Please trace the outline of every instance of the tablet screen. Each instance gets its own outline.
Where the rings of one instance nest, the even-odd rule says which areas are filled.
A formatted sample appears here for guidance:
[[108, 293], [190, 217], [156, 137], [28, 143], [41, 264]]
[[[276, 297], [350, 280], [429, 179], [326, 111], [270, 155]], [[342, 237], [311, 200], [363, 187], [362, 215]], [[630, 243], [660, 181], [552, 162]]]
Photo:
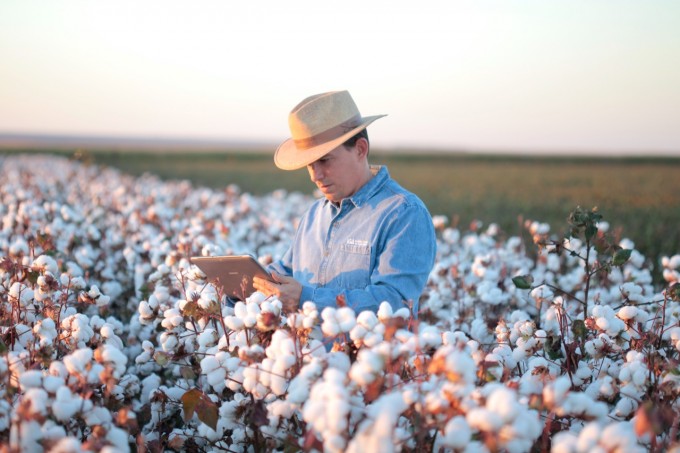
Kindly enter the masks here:
[[231, 255], [229, 256], [197, 257], [191, 257], [190, 262], [196, 265], [205, 273], [209, 280], [221, 286], [228, 297], [238, 300], [244, 300], [252, 294], [255, 290], [252, 284], [253, 276], [258, 276], [272, 281], [271, 275], [266, 270], [255, 258], [250, 255]]

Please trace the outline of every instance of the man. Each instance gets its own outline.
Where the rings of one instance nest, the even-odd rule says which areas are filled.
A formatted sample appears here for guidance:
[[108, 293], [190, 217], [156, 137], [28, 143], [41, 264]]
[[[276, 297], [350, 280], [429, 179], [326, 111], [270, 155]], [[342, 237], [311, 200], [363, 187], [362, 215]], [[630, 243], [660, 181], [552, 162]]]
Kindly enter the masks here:
[[419, 299], [434, 263], [436, 248], [435, 234], [431, 216], [420, 199], [400, 186], [390, 177], [386, 167], [370, 166], [368, 162], [369, 144], [366, 126], [385, 115], [362, 117], [347, 90], [319, 94], [306, 98], [291, 111], [289, 118], [291, 137], [279, 146], [274, 157], [275, 164], [284, 171], [307, 167], [311, 179], [325, 197], [315, 202], [302, 217], [292, 244], [281, 260], [270, 265], [275, 282], [254, 278], [254, 287], [265, 295], [278, 297], [287, 313], [294, 312], [306, 301], [313, 301], [320, 311], [327, 306], [336, 307], [339, 297], [358, 313], [364, 310], [376, 311], [383, 301], [389, 302], [394, 310], [408, 306], [417, 317]]

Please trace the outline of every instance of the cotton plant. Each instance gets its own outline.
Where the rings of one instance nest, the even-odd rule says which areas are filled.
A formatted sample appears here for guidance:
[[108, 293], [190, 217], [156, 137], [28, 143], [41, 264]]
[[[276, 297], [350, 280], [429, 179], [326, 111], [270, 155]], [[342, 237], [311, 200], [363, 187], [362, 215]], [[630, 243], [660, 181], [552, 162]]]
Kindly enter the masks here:
[[[347, 307], [320, 310], [309, 301], [293, 313], [282, 313], [280, 300], [255, 293], [233, 305], [189, 260], [190, 256], [253, 253], [265, 264], [283, 254], [309, 197], [278, 191], [258, 198], [230, 184], [223, 191], [193, 186], [186, 181], [163, 181], [149, 174], [135, 179], [113, 170], [47, 156], [0, 157], [3, 174], [0, 197], [0, 380], [0, 440], [15, 449], [63, 451], [124, 451], [137, 448], [204, 451], [266, 449], [367, 451], [377, 446], [388, 450], [443, 449], [447, 451], [579, 451], [679, 447], [669, 431], [679, 404], [680, 384], [674, 365], [680, 356], [680, 292], [677, 288], [678, 255], [668, 254], [660, 263], [666, 287], [654, 286], [646, 259], [628, 238], [611, 240], [611, 227], [596, 213], [577, 209], [570, 219], [571, 235], [560, 240], [553, 225], [527, 220], [523, 235], [506, 237], [496, 225], [477, 222], [467, 231], [450, 226], [447, 218], [435, 217], [439, 253], [416, 314], [382, 304], [376, 312], [355, 313]], [[318, 414], [333, 408], [323, 424]]]

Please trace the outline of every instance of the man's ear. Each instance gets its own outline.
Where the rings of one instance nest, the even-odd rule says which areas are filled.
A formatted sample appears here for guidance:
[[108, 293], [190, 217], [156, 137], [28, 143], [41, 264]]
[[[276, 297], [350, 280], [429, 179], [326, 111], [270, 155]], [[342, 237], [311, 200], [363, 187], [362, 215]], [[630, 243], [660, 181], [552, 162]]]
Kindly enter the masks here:
[[358, 151], [360, 157], [366, 157], [368, 156], [369, 146], [368, 140], [362, 137], [357, 140], [355, 145]]

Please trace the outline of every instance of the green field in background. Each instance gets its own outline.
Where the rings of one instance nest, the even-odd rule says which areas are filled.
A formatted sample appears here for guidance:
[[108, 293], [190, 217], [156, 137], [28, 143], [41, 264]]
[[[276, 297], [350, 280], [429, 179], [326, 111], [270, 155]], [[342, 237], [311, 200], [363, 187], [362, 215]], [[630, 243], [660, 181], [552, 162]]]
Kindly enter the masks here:
[[[522, 234], [521, 222], [528, 219], [549, 223], [556, 234], [565, 231], [568, 214], [578, 205], [588, 209], [596, 206], [611, 226], [611, 231], [633, 240], [640, 251], [650, 258], [658, 272], [660, 256], [680, 253], [680, 158], [606, 158], [441, 154], [390, 154], [371, 151], [370, 163], [387, 165], [392, 176], [406, 188], [419, 195], [433, 214], [444, 214], [464, 231], [472, 220], [481, 220], [486, 225], [495, 222], [509, 235]], [[93, 164], [112, 166], [136, 176], [148, 172], [166, 179], [187, 179], [194, 184], [219, 189], [235, 183], [242, 191], [258, 195], [281, 189], [311, 194], [314, 188], [305, 169], [294, 171], [281, 171], [273, 165], [272, 154], [238, 153], [92, 151], [81, 158]]]

